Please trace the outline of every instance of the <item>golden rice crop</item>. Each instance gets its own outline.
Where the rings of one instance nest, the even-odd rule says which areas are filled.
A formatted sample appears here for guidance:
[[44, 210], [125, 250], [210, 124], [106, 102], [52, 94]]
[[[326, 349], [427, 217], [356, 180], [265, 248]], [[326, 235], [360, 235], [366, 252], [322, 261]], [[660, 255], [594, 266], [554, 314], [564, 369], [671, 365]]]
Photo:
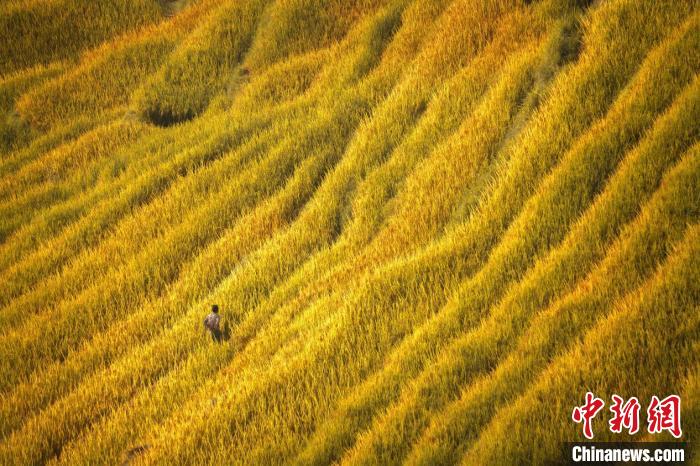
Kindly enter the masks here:
[[[698, 428], [699, 264], [700, 11], [695, 1], [475, 0], [137, 0], [7, 0], [0, 5], [0, 388], [0, 464], [536, 464], [559, 461], [562, 442], [581, 436], [569, 413], [587, 390], [641, 397], [673, 392], [682, 395], [684, 439], [694, 439]], [[213, 302], [222, 308], [223, 340], [212, 343], [201, 322]], [[617, 440], [596, 420], [596, 432], [604, 440]], [[644, 434], [633, 439], [668, 439]]]

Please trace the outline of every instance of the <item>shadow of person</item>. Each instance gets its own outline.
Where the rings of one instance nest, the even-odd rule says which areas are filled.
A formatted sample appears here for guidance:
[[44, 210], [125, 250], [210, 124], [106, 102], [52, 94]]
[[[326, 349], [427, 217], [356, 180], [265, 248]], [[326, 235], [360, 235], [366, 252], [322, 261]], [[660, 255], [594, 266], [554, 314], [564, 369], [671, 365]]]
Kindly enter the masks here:
[[132, 464], [136, 460], [138, 456], [146, 452], [150, 447], [150, 445], [146, 444], [144, 445], [139, 445], [135, 447], [130, 449], [126, 452], [124, 460], [121, 462], [121, 466], [128, 466]]
[[230, 340], [231, 336], [231, 328], [228, 322], [224, 322], [222, 331], [220, 333], [219, 337], [219, 341], [226, 341]]

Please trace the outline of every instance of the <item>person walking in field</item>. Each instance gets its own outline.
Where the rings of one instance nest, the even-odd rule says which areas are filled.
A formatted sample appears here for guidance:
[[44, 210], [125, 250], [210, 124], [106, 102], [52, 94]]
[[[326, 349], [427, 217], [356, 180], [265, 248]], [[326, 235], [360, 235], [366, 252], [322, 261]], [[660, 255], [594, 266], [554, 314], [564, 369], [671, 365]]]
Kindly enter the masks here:
[[204, 325], [206, 330], [211, 334], [212, 338], [215, 342], [220, 342], [221, 340], [220, 320], [221, 320], [219, 313], [218, 305], [212, 305], [212, 309], [211, 313], [206, 316], [204, 320]]

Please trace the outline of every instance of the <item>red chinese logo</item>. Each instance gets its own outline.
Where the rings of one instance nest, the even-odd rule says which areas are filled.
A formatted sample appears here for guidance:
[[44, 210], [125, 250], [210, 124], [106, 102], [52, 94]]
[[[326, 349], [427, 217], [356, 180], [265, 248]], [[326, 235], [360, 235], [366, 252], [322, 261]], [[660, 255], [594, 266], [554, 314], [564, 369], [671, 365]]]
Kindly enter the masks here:
[[660, 433], [665, 430], [669, 432], [676, 438], [680, 438], [682, 434], [680, 423], [680, 397], [676, 395], [671, 395], [661, 400], [656, 396], [652, 396], [651, 402], [647, 410], [648, 418], [648, 429], [649, 433]]
[[[682, 434], [681, 423], [681, 401], [679, 396], [671, 395], [661, 400], [656, 396], [652, 396], [647, 412], [647, 431], [651, 434], [657, 434], [667, 431], [676, 438], [680, 438]], [[630, 436], [636, 434], [640, 429], [639, 415], [641, 408], [639, 401], [636, 397], [631, 397], [626, 401], [615, 393], [612, 397], [613, 404], [609, 407], [613, 417], [608, 422], [610, 431], [614, 433], [622, 433], [624, 428]], [[592, 422], [595, 417], [605, 406], [605, 402], [590, 392], [586, 392], [584, 404], [573, 409], [572, 416], [573, 421], [578, 424], [582, 423], [583, 434], [588, 439], [594, 439]]]
[[603, 408], [605, 404], [603, 400], [594, 396], [592, 392], [587, 392], [584, 405], [575, 407], [572, 414], [572, 418], [574, 422], [579, 423], [583, 422], [583, 432], [585, 437], [589, 439], [593, 439], [592, 420], [597, 414]]
[[612, 395], [613, 404], [610, 408], [614, 415], [612, 419], [609, 421], [610, 431], [614, 433], [621, 433], [623, 428], [627, 429], [629, 434], [632, 435], [639, 431], [639, 417], [640, 405], [638, 399], [635, 397], [630, 398], [627, 402], [623, 404], [623, 399], [617, 395]]

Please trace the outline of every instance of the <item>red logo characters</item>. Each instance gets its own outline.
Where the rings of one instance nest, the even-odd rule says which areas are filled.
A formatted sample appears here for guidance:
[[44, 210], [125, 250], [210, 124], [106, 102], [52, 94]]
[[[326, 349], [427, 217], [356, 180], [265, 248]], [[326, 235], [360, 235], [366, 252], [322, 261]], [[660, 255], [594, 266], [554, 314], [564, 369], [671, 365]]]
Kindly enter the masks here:
[[584, 405], [575, 407], [572, 413], [572, 418], [574, 422], [579, 423], [583, 422], [583, 432], [585, 437], [589, 439], [593, 439], [592, 420], [604, 406], [605, 404], [603, 400], [594, 396], [592, 392], [587, 392]]
[[635, 397], [630, 398], [627, 402], [623, 404], [623, 399], [617, 395], [612, 395], [613, 405], [609, 408], [613, 413], [613, 418], [609, 421], [610, 431], [614, 433], [621, 433], [623, 428], [627, 429], [629, 434], [633, 435], [639, 431], [639, 417], [640, 405], [638, 399]]
[[647, 411], [648, 419], [648, 429], [649, 433], [660, 433], [665, 430], [669, 432], [676, 438], [680, 438], [682, 434], [680, 423], [680, 397], [676, 395], [671, 395], [661, 400], [656, 395], [653, 395]]
[[[661, 400], [654, 394], [647, 409], [647, 431], [651, 434], [657, 434], [667, 431], [677, 439], [683, 435], [680, 422], [681, 414], [681, 401], [679, 396], [671, 395]], [[610, 431], [614, 433], [622, 433], [624, 428], [630, 436], [636, 434], [640, 429], [639, 415], [641, 408], [639, 401], [636, 397], [631, 397], [626, 401], [618, 395], [613, 394], [610, 409], [612, 417], [608, 422]], [[604, 407], [605, 403], [602, 399], [598, 398], [591, 392], [586, 392], [584, 405], [574, 407], [572, 414], [572, 419], [576, 424], [582, 424], [583, 434], [589, 440], [594, 438], [592, 422], [595, 417]]]

